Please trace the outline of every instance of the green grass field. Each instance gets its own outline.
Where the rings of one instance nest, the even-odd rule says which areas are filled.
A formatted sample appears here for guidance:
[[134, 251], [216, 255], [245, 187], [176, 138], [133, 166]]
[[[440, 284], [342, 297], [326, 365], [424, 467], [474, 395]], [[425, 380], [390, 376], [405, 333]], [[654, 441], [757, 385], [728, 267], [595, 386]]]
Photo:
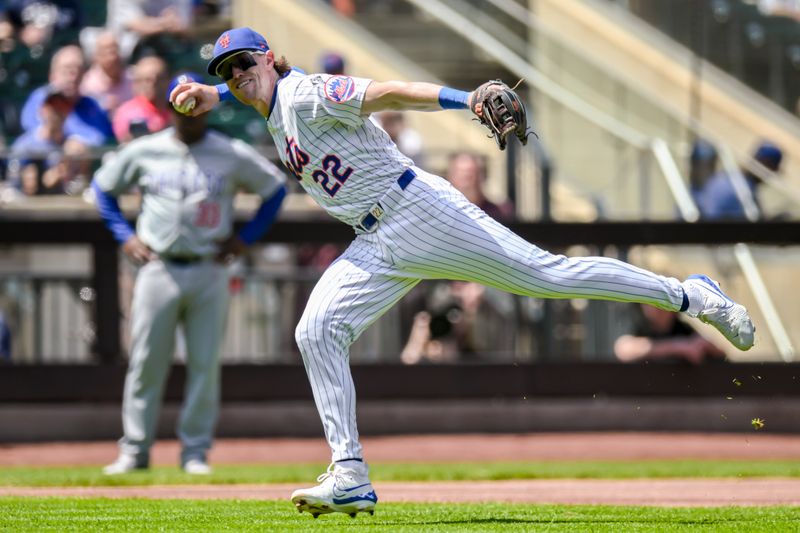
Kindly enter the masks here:
[[[327, 515], [315, 520], [308, 514], [297, 514], [289, 501], [227, 500], [172, 500], [42, 497], [2, 497], [0, 501], [0, 531], [28, 532], [97, 531], [310, 531], [322, 529], [332, 532], [361, 530], [384, 531], [687, 531], [800, 531], [800, 507], [771, 506], [765, 507], [684, 508], [558, 505], [494, 504], [421, 504], [380, 503], [375, 516], [361, 515], [354, 519], [341, 515]], [[372, 465], [373, 481], [476, 480], [567, 478], [598, 478], [611, 479], [693, 477], [800, 477], [800, 464], [788, 461], [646, 461], [626, 462], [561, 462], [417, 464], [376, 463]], [[0, 469], [0, 486], [136, 486], [197, 483], [228, 484], [295, 482], [308, 484], [326, 467], [321, 464], [303, 465], [217, 465], [213, 476], [192, 478], [174, 467], [159, 467], [118, 477], [103, 477], [99, 467], [15, 467]]]
[[[800, 477], [800, 461], [708, 461], [684, 460], [680, 461], [568, 461], [502, 463], [450, 463], [446, 464], [406, 463], [371, 463], [371, 478], [375, 481], [434, 481], [577, 478], [582, 479], [606, 479], [707, 477], [711, 478], [734, 477]], [[325, 464], [301, 465], [216, 465], [212, 476], [202, 477], [186, 475], [176, 467], [159, 467], [123, 476], [110, 477], [102, 475], [99, 466], [67, 467], [13, 467], [0, 469], [0, 486], [120, 486], [174, 484], [309, 483], [325, 470]]]
[[296, 514], [288, 502], [217, 500], [126, 500], [59, 498], [0, 498], [0, 529], [4, 531], [29, 532], [104, 531], [316, 531], [338, 532], [360, 530], [383, 531], [470, 531], [483, 532], [532, 531], [727, 531], [734, 532], [757, 531], [796, 531], [800, 522], [800, 508], [784, 507], [750, 508], [681, 508], [484, 504], [382, 504], [374, 516], [361, 515], [354, 519], [341, 515], [327, 515], [314, 520], [307, 514]]

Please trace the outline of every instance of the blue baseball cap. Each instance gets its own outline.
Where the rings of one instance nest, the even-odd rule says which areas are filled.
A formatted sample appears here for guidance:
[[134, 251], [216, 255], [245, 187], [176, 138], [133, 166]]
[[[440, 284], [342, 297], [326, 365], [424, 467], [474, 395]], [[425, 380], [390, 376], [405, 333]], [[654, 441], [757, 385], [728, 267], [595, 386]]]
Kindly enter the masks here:
[[772, 143], [767, 141], [762, 141], [752, 157], [771, 170], [776, 172], [779, 168], [783, 157], [783, 153], [777, 146]]
[[181, 84], [191, 82], [204, 83], [203, 77], [199, 74], [191, 72], [186, 72], [178, 75], [173, 78], [170, 83], [166, 95], [167, 102], [170, 103], [170, 95], [174, 88]]
[[697, 139], [693, 144], [690, 156], [691, 161], [696, 162], [715, 160], [718, 156], [716, 148], [709, 142], [703, 139]]
[[269, 50], [269, 46], [263, 36], [248, 27], [240, 27], [223, 32], [216, 41], [212, 58], [208, 65], [207, 70], [208, 74], [216, 76], [216, 70], [220, 63], [230, 56], [244, 50], [249, 50], [265, 52]]
[[345, 62], [343, 57], [336, 53], [327, 53], [321, 57], [321, 65], [324, 72], [328, 74], [339, 75], [344, 74], [345, 66]]

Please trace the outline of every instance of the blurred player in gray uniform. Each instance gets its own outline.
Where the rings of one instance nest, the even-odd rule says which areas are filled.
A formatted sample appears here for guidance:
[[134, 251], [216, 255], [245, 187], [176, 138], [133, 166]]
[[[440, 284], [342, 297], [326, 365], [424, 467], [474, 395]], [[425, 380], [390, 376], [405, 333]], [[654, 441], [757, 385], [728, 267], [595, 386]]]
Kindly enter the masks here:
[[722, 293], [717, 284], [704, 276], [692, 276], [684, 282], [655, 274], [611, 258], [555, 256], [525, 241], [471, 203], [446, 180], [423, 171], [399, 151], [386, 133], [368, 118], [371, 113], [386, 110], [416, 110], [467, 109], [475, 94], [427, 83], [413, 82], [381, 82], [339, 75], [306, 75], [290, 68], [284, 57], [277, 60], [262, 36], [247, 27], [225, 31], [216, 42], [208, 71], [227, 82], [216, 87], [192, 83], [178, 86], [170, 97], [178, 106], [195, 97], [194, 115], [203, 113], [231, 94], [263, 115], [283, 161], [305, 190], [331, 215], [354, 228], [357, 237], [345, 252], [327, 269], [313, 291], [295, 333], [334, 461], [315, 487], [295, 491], [291, 497], [298, 510], [317, 514], [372, 512], [377, 501], [363, 456], [356, 425], [355, 391], [349, 366], [349, 347], [359, 335], [422, 279], [450, 279], [476, 282], [516, 294], [542, 298], [583, 298], [645, 303], [674, 312], [683, 311], [717, 327], [736, 347], [745, 350], [753, 345], [753, 325], [745, 309]]
[[[118, 459], [103, 470], [107, 474], [117, 474], [148, 467], [163, 389], [173, 355], [176, 331], [179, 322], [185, 335], [187, 380], [183, 406], [176, 431], [182, 445], [181, 466], [188, 474], [210, 473], [207, 458], [219, 409], [219, 360], [227, 313], [229, 276], [226, 261], [257, 240], [271, 226], [286, 193], [282, 171], [245, 143], [208, 130], [205, 117], [190, 117], [174, 112], [174, 127], [133, 141], [99, 169], [92, 184], [99, 212], [129, 258], [142, 265], [136, 280], [131, 312], [132, 321], [130, 361], [125, 383], [122, 413], [124, 434]], [[233, 199], [239, 189], [260, 195], [265, 200], [253, 218], [238, 235], [232, 235]], [[135, 233], [124, 219], [114, 198], [137, 185], [142, 193], [142, 206]], [[169, 90], [181, 83], [202, 80], [197, 74], [184, 74], [174, 79]]]

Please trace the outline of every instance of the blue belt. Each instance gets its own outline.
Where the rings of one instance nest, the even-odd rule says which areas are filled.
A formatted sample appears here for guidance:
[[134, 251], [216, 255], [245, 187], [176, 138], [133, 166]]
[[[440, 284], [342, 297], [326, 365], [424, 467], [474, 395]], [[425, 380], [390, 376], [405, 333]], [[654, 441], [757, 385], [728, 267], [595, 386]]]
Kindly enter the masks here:
[[[383, 217], [385, 210], [379, 201], [378, 203], [374, 204], [356, 227], [366, 232], [372, 231], [376, 224]], [[402, 190], [405, 190], [410, 183], [415, 179], [416, 175], [412, 169], [408, 169], [396, 180]]]

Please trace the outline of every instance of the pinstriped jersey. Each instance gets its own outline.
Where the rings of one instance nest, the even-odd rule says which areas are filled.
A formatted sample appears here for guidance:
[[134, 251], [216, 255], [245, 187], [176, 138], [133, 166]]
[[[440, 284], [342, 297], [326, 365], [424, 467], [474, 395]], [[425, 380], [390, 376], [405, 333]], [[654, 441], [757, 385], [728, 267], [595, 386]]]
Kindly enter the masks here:
[[280, 169], [244, 142], [209, 130], [201, 140], [187, 146], [176, 137], [172, 127], [162, 131], [136, 139], [125, 146], [98, 170], [94, 180], [102, 190], [115, 197], [138, 185], [142, 193], [141, 212], [137, 221], [137, 234], [141, 240], [157, 253], [172, 256], [211, 255], [217, 252], [217, 241], [228, 237], [232, 233], [233, 200], [237, 190], [244, 190], [268, 198], [273, 195], [285, 179]]
[[267, 126], [284, 164], [308, 194], [332, 216], [350, 225], [358, 223], [360, 219], [413, 162], [399, 151], [386, 132], [369, 119], [361, 115], [361, 108], [366, 90], [372, 80], [361, 78], [321, 74], [307, 75], [293, 70], [278, 81]]

